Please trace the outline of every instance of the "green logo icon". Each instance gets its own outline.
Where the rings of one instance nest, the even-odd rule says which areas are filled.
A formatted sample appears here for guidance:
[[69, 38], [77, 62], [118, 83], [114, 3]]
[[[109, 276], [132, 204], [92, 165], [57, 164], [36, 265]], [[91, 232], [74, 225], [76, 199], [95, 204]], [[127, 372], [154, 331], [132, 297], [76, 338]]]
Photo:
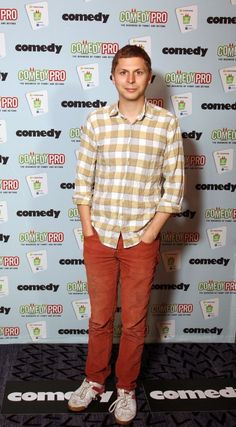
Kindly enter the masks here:
[[84, 79], [87, 83], [88, 82], [92, 80], [92, 73], [89, 71], [88, 71], [84, 73]]
[[183, 17], [183, 24], [186, 25], [190, 24], [191, 18], [191, 16], [187, 14], [186, 13]]
[[40, 328], [39, 327], [35, 327], [33, 330], [34, 337], [35, 336], [37, 336], [37, 338], [40, 334]]
[[220, 238], [220, 234], [219, 233], [215, 233], [213, 236], [213, 241], [215, 242], [219, 242]]
[[234, 80], [234, 76], [232, 74], [228, 74], [226, 77], [226, 83], [228, 84], [232, 84]]
[[33, 262], [35, 266], [39, 266], [41, 262], [40, 258], [38, 257], [34, 258], [34, 261]]
[[79, 308], [79, 312], [80, 314], [84, 314], [86, 310], [86, 307], [83, 305], [82, 304]]
[[186, 103], [182, 100], [183, 101], [179, 101], [178, 105], [178, 109], [181, 111], [185, 109], [185, 107]]
[[35, 109], [36, 108], [40, 108], [41, 106], [41, 100], [39, 98], [35, 98], [37, 99], [34, 99], [33, 104]]
[[222, 156], [219, 161], [221, 166], [225, 166], [227, 163], [227, 158], [224, 156]]
[[213, 306], [210, 304], [206, 306], [206, 312], [208, 313], [212, 313], [213, 311]]
[[42, 14], [41, 13], [39, 10], [36, 10], [33, 14], [34, 21], [40, 21], [41, 19]]
[[33, 186], [35, 190], [39, 190], [41, 187], [41, 182], [39, 181], [35, 181], [33, 185]]

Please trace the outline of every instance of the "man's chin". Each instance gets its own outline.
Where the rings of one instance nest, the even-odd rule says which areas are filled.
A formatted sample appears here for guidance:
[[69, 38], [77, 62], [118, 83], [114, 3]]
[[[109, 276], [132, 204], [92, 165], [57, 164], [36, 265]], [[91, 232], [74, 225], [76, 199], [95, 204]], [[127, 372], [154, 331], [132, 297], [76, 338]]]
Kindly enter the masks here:
[[143, 99], [143, 95], [141, 95], [135, 92], [131, 92], [133, 93], [125, 93], [127, 94], [123, 95], [123, 99], [127, 100], [128, 101], [136, 101], [141, 99], [142, 97]]

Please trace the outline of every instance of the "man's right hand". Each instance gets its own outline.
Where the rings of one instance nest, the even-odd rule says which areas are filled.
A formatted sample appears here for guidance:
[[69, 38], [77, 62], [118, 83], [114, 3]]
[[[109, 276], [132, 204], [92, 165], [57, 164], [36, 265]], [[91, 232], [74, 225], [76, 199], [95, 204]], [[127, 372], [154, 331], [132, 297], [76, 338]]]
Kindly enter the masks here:
[[94, 230], [91, 222], [90, 207], [91, 206], [85, 205], [77, 205], [77, 206], [79, 213], [82, 226], [82, 228], [83, 236], [86, 237], [92, 236], [94, 234]]
[[85, 237], [89, 237], [93, 235], [94, 233], [93, 227], [91, 231], [85, 231], [87, 232], [83, 231], [83, 236]]

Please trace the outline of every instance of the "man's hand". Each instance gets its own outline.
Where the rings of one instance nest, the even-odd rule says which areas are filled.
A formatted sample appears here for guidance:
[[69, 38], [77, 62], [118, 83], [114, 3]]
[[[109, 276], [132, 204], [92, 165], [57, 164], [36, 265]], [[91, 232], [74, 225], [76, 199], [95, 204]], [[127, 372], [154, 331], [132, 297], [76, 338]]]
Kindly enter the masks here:
[[86, 205], [77, 205], [78, 210], [80, 215], [80, 220], [81, 220], [83, 236], [86, 237], [92, 236], [94, 234], [94, 230], [91, 222], [90, 207]]
[[141, 241], [143, 241], [145, 243], [150, 244], [155, 240], [157, 236], [156, 233], [154, 233], [151, 229], [147, 228], [143, 235], [142, 234]]
[[83, 236], [85, 237], [89, 237], [93, 235], [94, 233], [93, 228], [90, 230], [83, 231]]
[[162, 228], [171, 215], [170, 213], [158, 212], [157, 212], [145, 231], [141, 238], [141, 240], [145, 243], [151, 244], [156, 238], [160, 232]]

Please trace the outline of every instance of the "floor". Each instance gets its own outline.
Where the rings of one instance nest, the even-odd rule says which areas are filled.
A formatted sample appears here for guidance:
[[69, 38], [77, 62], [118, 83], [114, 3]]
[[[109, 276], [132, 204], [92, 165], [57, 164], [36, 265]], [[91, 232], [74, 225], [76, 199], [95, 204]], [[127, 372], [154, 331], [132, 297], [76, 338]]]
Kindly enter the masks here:
[[[196, 379], [200, 377], [209, 378], [236, 378], [236, 344], [191, 344], [147, 344], [144, 349], [142, 369], [137, 392], [138, 413], [132, 427], [174, 427], [178, 426], [189, 427], [236, 427], [236, 406], [235, 411], [199, 412], [175, 412], [161, 412], [151, 413], [141, 385], [143, 380], [184, 379]], [[74, 381], [77, 388], [83, 376], [87, 350], [87, 345], [61, 344], [35, 344], [17, 345], [0, 345], [0, 400], [1, 406], [7, 381], [22, 381], [67, 380]], [[87, 413], [75, 414], [64, 411], [66, 413], [36, 414], [0, 414], [0, 427], [17, 427], [21, 426], [38, 427], [109, 427], [116, 426], [113, 416], [108, 413]], [[113, 371], [117, 352], [116, 344], [113, 349], [112, 360]]]

